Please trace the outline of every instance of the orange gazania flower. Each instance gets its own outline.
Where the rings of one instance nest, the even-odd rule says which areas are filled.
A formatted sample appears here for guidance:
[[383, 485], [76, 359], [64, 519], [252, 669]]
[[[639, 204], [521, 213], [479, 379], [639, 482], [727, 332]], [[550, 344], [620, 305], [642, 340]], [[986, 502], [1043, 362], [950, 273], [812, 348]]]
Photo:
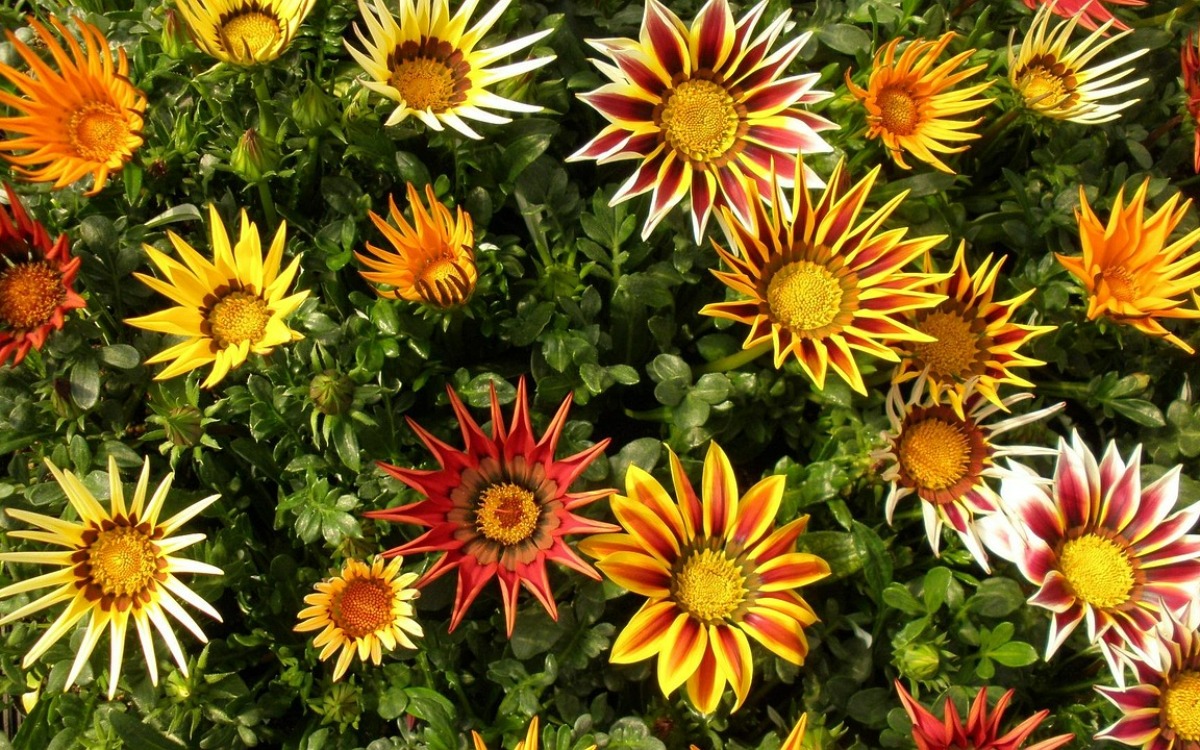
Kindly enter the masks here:
[[896, 681], [895, 686], [903, 706], [913, 724], [912, 736], [919, 750], [1043, 750], [1053, 750], [1064, 746], [1074, 740], [1074, 734], [1061, 735], [1029, 745], [1023, 744], [1049, 714], [1048, 710], [1043, 709], [1001, 736], [1000, 732], [1001, 720], [1015, 691], [1009, 689], [995, 705], [990, 716], [986, 687], [981, 687], [971, 706], [969, 715], [964, 725], [952, 700], [947, 697], [944, 704], [944, 719], [940, 720], [921, 705]]
[[899, 167], [910, 169], [902, 155], [906, 152], [944, 172], [954, 173], [935, 153], [951, 154], [967, 150], [967, 145], [953, 147], [944, 141], [961, 142], [980, 138], [978, 134], [964, 131], [979, 123], [983, 118], [968, 121], [949, 118], [987, 106], [994, 99], [973, 98], [991, 86], [989, 81], [957, 90], [950, 89], [987, 67], [983, 64], [955, 72], [976, 50], [972, 49], [961, 52], [934, 69], [934, 63], [956, 35], [949, 31], [936, 41], [915, 40], [906, 47], [902, 55], [896, 60], [896, 49], [902, 40], [898, 37], [877, 53], [866, 90], [854, 84], [848, 67], [844, 75], [849, 90], [867, 108], [868, 138], [881, 138], [890, 156]]
[[508, 636], [513, 631], [520, 585], [527, 587], [555, 620], [557, 611], [546, 568], [547, 561], [556, 561], [596, 580], [601, 576], [566, 545], [565, 535], [588, 534], [617, 530], [613, 525], [576, 515], [573, 511], [612, 493], [609, 489], [569, 493], [570, 486], [608, 444], [608, 438], [564, 460], [553, 458], [572, 401], [568, 395], [540, 440], [534, 439], [524, 378], [517, 387], [516, 406], [510, 427], [505, 428], [494, 388], [491, 395], [492, 435], [485, 435], [452, 389], [447, 389], [463, 435], [464, 450], [456, 450], [408, 420], [442, 468], [434, 470], [407, 469], [379, 462], [382, 469], [426, 497], [419, 502], [365, 514], [371, 518], [430, 527], [422, 536], [385, 552], [385, 557], [435, 551], [444, 553], [416, 584], [418, 589], [453, 569], [458, 570], [458, 588], [449, 629], [454, 630], [485, 584], [494, 577], [500, 584]]
[[1187, 108], [1195, 123], [1194, 150], [1194, 170], [1200, 174], [1200, 40], [1189, 31], [1187, 40], [1181, 50], [1181, 66], [1185, 90], [1187, 94]]
[[1195, 350], [1165, 328], [1158, 320], [1166, 318], [1200, 319], [1200, 309], [1184, 307], [1180, 295], [1195, 291], [1200, 283], [1200, 252], [1183, 256], [1200, 238], [1200, 229], [1194, 229], [1170, 244], [1169, 237], [1183, 219], [1191, 204], [1190, 198], [1178, 206], [1180, 194], [1174, 194], [1149, 220], [1143, 216], [1149, 181], [1147, 177], [1127, 207], [1123, 202], [1124, 186], [1118, 191], [1107, 226], [1102, 223], [1089, 205], [1082, 185], [1080, 189], [1080, 209], [1076, 212], [1082, 248], [1082, 257], [1055, 256], [1059, 262], [1081, 282], [1088, 297], [1088, 318], [1094, 320], [1102, 314], [1117, 322], [1130, 325], [1149, 335], [1162, 338], [1191, 354]]
[[[744, 221], [748, 221], [757, 199], [748, 193], [754, 183], [765, 194], [773, 167], [789, 183], [800, 154], [831, 151], [831, 146], [817, 134], [837, 125], [797, 107], [827, 99], [831, 93], [812, 89], [820, 74], [810, 73], [779, 79], [811, 36], [807, 32], [787, 41], [781, 48], [771, 53], [772, 45], [784, 30], [791, 11], [783, 11], [759, 33], [755, 32], [767, 6], [760, 2], [736, 22], [726, 0], [708, 0], [690, 28], [658, 0], [647, 0], [639, 39], [590, 40], [590, 44], [615, 64], [595, 63], [611, 82], [580, 97], [612, 123], [567, 160], [595, 159], [600, 163], [630, 159], [642, 160], [632, 176], [617, 190], [613, 204], [653, 190], [650, 212], [641, 235], [645, 239], [672, 208], [688, 197], [695, 238], [699, 242], [714, 206], [729, 206]], [[809, 185], [822, 185], [816, 175], [806, 168]]]
[[1102, 25], [1111, 21], [1111, 27], [1119, 31], [1129, 30], [1128, 26], [1114, 16], [1105, 3], [1115, 6], [1140, 7], [1147, 5], [1143, 0], [1023, 0], [1028, 9], [1037, 10], [1041, 7], [1049, 7], [1050, 11], [1064, 18], [1070, 18], [1078, 16], [1080, 25], [1089, 30], [1096, 30]]
[[909, 273], [899, 270], [944, 239], [939, 236], [903, 240], [905, 229], [875, 233], [908, 193], [902, 192], [861, 222], [856, 223], [879, 171], [878, 166], [853, 187], [844, 172], [844, 162], [839, 162], [825, 191], [812, 199], [800, 167], [796, 168], [797, 185], [789, 201], [778, 181], [771, 187], [771, 209], [759, 197], [756, 184], [749, 185], [753, 209], [750, 222], [744, 223], [724, 206], [721, 213], [737, 248], [736, 254], [713, 244], [731, 272], [713, 271], [720, 280], [747, 299], [708, 304], [700, 313], [740, 321], [751, 326], [743, 347], [772, 346], [777, 369], [793, 354], [818, 388], [823, 388], [829, 368], [861, 394], [867, 391], [851, 350], [858, 350], [892, 362], [900, 362], [893, 342], [935, 340], [903, 322], [903, 312], [935, 307], [946, 298], [928, 287], [946, 278], [946, 274]]
[[736, 694], [735, 710], [747, 699], [754, 666], [747, 635], [792, 664], [802, 664], [809, 650], [804, 628], [818, 620], [814, 612], [796, 590], [829, 575], [828, 563], [812, 554], [795, 552], [795, 543], [807, 524], [807, 515], [774, 529], [785, 486], [784, 476], [773, 475], [752, 486], [740, 499], [732, 466], [722, 449], [713, 441], [705, 458], [701, 494], [697, 495], [674, 452], [669, 452], [676, 497], [673, 501], [659, 482], [635, 465], [626, 474], [626, 496], [613, 496], [612, 509], [626, 533], [597, 535], [581, 542], [580, 550], [597, 559], [597, 565], [613, 582], [648, 599], [613, 643], [610, 661], [623, 665], [658, 656], [657, 679], [665, 695], [685, 684], [690, 701], [705, 715], [715, 711], [728, 682]]
[[360, 272], [370, 282], [387, 285], [391, 289], [375, 288], [379, 296], [424, 303], [443, 310], [465, 304], [475, 289], [477, 272], [474, 261], [473, 226], [471, 217], [459, 205], [455, 216], [438, 200], [431, 184], [425, 190], [430, 209], [426, 210], [414, 186], [410, 182], [407, 186], [407, 195], [413, 214], [413, 225], [408, 223], [393, 199], [389, 196], [390, 215], [396, 227], [389, 225], [385, 219], [372, 211], [368, 215], [397, 252], [389, 252], [368, 243], [366, 248], [373, 255], [355, 254], [359, 261], [373, 270]]
[[5, 185], [11, 213], [0, 206], [0, 279], [0, 365], [12, 357], [13, 365], [19, 364], [31, 348], [40, 350], [50, 332], [63, 328], [65, 312], [85, 307], [85, 302], [72, 288], [82, 260], [70, 256], [67, 237], [62, 234], [52, 243], [43, 225], [30, 218], [17, 195], [10, 186]]
[[21, 97], [0, 91], [0, 103], [20, 111], [18, 116], [0, 117], [0, 128], [20, 135], [0, 142], [0, 153], [20, 174], [35, 182], [54, 182], [54, 188], [62, 188], [92, 173], [95, 182], [87, 195], [99, 193], [111, 172], [119, 171], [143, 142], [141, 131], [146, 103], [145, 95], [128, 81], [128, 62], [123, 49], [117, 49], [115, 65], [106, 39], [97, 27], [75, 17], [85, 47], [81, 47], [62, 22], [52, 16], [51, 21], [70, 49], [71, 57], [46, 27], [32, 18], [28, 20], [55, 61], [57, 72], [9, 30], [5, 32], [9, 41], [31, 69], [32, 75], [24, 74], [0, 62], [0, 73], [25, 95]]

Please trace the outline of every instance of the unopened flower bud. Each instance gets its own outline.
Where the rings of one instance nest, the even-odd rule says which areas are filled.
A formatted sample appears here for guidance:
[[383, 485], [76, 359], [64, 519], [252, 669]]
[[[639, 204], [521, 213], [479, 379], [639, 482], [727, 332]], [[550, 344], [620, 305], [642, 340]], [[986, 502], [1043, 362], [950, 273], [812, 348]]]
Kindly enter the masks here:
[[902, 674], [909, 679], [922, 681], [931, 679], [938, 674], [940, 667], [940, 654], [938, 648], [928, 643], [919, 643], [906, 646], [898, 661], [898, 666]]
[[354, 391], [354, 384], [349, 378], [339, 375], [335, 370], [328, 370], [312, 378], [310, 385], [309, 396], [318, 412], [325, 415], [338, 415], [346, 412], [352, 406]]
[[175, 9], [167, 8], [164, 13], [162, 28], [160, 36], [160, 45], [164, 53], [172, 59], [181, 59], [186, 53], [189, 46], [189, 39], [186, 24]]
[[275, 144], [261, 136], [254, 128], [247, 129], [232, 152], [230, 165], [233, 171], [249, 183], [257, 183], [278, 166], [279, 154]]
[[316, 83], [309, 81], [300, 96], [292, 102], [292, 118], [302, 132], [308, 135], [316, 135], [325, 131], [335, 120], [337, 113], [334, 100]]

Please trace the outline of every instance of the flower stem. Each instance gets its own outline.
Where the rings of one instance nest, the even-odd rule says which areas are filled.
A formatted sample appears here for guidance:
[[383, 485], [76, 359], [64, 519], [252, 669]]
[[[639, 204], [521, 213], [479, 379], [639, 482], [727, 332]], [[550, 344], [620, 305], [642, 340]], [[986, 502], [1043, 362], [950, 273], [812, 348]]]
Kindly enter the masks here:
[[264, 177], [257, 182], [257, 186], [264, 213], [264, 217], [267, 225], [274, 227], [277, 223], [277, 214], [272, 194], [266, 177]]
[[694, 369], [698, 374], [721, 373], [736, 369], [758, 358], [772, 349], [772, 342], [765, 341], [749, 349], [744, 349], [700, 366]]

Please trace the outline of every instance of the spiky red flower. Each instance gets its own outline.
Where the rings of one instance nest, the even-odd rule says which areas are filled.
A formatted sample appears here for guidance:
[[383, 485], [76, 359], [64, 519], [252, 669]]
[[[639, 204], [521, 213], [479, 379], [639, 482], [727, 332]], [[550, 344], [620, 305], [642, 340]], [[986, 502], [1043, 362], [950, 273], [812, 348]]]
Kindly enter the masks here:
[[1071, 18], [1079, 14], [1079, 25], [1092, 32], [1108, 21], [1112, 21], [1112, 28], [1122, 32], [1131, 28], [1115, 17], [1105, 3], [1117, 6], [1140, 7], [1147, 4], [1142, 0], [1024, 0], [1025, 5], [1034, 11], [1040, 7], [1050, 5], [1052, 12], [1064, 18]]
[[[1013, 690], [1008, 691], [1000, 698], [989, 717], [986, 686], [981, 688], [971, 706], [965, 726], [952, 702], [948, 697], [944, 705], [944, 720], [939, 720], [913, 698], [897, 680], [895, 685], [901, 701], [913, 724], [913, 737], [919, 750], [1018, 750], [1048, 714], [1048, 710], [1042, 710], [1025, 720], [1006, 734], [1000, 737], [1000, 725], [1005, 711], [1013, 695]], [[1067, 744], [1075, 737], [1072, 733], [1047, 739], [1027, 747], [1026, 750], [1053, 750]]]
[[1200, 39], [1189, 32], [1188, 38], [1181, 50], [1181, 61], [1182, 75], [1187, 96], [1187, 108], [1195, 123], [1194, 170], [1200, 174]]

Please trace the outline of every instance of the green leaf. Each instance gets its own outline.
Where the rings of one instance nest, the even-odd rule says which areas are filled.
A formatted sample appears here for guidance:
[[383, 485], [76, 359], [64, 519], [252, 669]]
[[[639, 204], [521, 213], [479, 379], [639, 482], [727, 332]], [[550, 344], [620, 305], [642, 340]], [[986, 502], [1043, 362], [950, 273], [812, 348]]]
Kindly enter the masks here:
[[1007, 616], [1018, 609], [1025, 603], [1025, 599], [1021, 592], [1020, 587], [1015, 581], [1005, 578], [988, 578], [981, 582], [975, 594], [968, 599], [966, 603], [968, 609], [984, 616], [996, 618]]
[[884, 603], [909, 615], [922, 615], [926, 613], [926, 608], [902, 583], [894, 582], [887, 585], [884, 590], [882, 596]]
[[333, 443], [338, 456], [342, 463], [357, 473], [361, 468], [358, 437], [354, 427], [354, 423], [349, 420], [343, 418], [335, 424], [333, 432]]
[[1030, 644], [1018, 641], [1006, 642], [998, 647], [987, 652], [987, 657], [1005, 666], [1012, 667], [1022, 667], [1035, 663], [1038, 659], [1038, 652]]
[[634, 440], [622, 447], [616, 456], [611, 459], [612, 473], [612, 481], [616, 487], [625, 487], [625, 475], [630, 465], [635, 465], [648, 472], [652, 471], [657, 464], [662, 452], [662, 442], [655, 438], [646, 437]]
[[936, 612], [946, 600], [949, 588], [953, 580], [953, 574], [948, 568], [940, 567], [935, 567], [926, 574], [924, 581], [924, 590], [923, 594], [926, 610], [930, 613]]
[[184, 203], [173, 207], [144, 222], [143, 226], [147, 229], [155, 229], [162, 226], [183, 221], [203, 221], [203, 215], [198, 207], [189, 203]]
[[871, 50], [871, 37], [867, 32], [857, 26], [836, 23], [823, 25], [817, 35], [820, 42], [841, 53], [853, 56], [864, 50]]
[[88, 356], [77, 361], [71, 371], [70, 384], [72, 398], [79, 407], [84, 410], [90, 410], [96, 403], [99, 396], [100, 381], [98, 364], [94, 358]]
[[100, 360], [106, 365], [120, 369], [127, 370], [135, 368], [140, 362], [140, 355], [137, 349], [128, 345], [118, 344], [103, 347], [99, 351]]
[[116, 733], [125, 743], [126, 747], [137, 748], [141, 750], [184, 750], [184, 745], [154, 729], [142, 719], [135, 717], [124, 711], [114, 710], [108, 713], [109, 722]]
[[1160, 427], [1165, 426], [1166, 422], [1161, 411], [1151, 402], [1141, 399], [1117, 399], [1104, 402], [1115, 412], [1141, 425], [1149, 427]]
[[875, 728], [886, 726], [888, 712], [893, 704], [892, 690], [876, 687], [859, 691], [850, 697], [846, 709], [849, 716], [866, 725]]
[[512, 182], [546, 151], [551, 142], [555, 132], [545, 132], [526, 135], [514, 140], [511, 145], [504, 149], [504, 160], [508, 166], [506, 177], [506, 182]]

